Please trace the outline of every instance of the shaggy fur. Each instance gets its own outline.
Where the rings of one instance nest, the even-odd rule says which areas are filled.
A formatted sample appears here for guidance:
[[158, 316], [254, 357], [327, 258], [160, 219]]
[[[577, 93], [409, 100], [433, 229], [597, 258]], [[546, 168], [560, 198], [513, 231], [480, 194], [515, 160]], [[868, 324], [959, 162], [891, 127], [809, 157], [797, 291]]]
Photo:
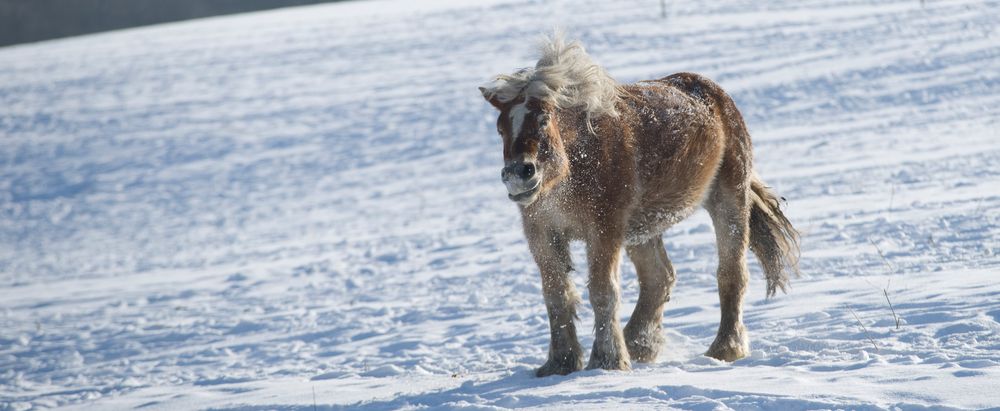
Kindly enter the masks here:
[[615, 117], [619, 115], [616, 105], [620, 102], [621, 86], [599, 66], [593, 62], [580, 43], [575, 41], [567, 43], [561, 35], [557, 34], [542, 42], [540, 49], [541, 56], [534, 69], [527, 68], [508, 75], [500, 75], [496, 77], [492, 86], [485, 89], [491, 94], [485, 98], [496, 99], [503, 104], [518, 98], [533, 98], [541, 100], [557, 109], [578, 109], [586, 114], [589, 128], [591, 117], [605, 115]]
[[[587, 247], [589, 298], [595, 314], [595, 337], [587, 368], [628, 370], [632, 361], [654, 361], [662, 347], [662, 313], [675, 281], [674, 270], [663, 246], [662, 232], [701, 206], [709, 212], [715, 228], [719, 258], [718, 277], [721, 317], [718, 333], [706, 355], [730, 362], [749, 354], [749, 343], [742, 319], [742, 304], [748, 279], [746, 253], [749, 247], [763, 264], [769, 296], [787, 287], [789, 273], [796, 273], [798, 242], [795, 230], [780, 209], [777, 198], [752, 171], [752, 147], [743, 119], [730, 97], [713, 82], [696, 74], [678, 73], [665, 78], [626, 85], [618, 84], [593, 62], [578, 43], [567, 43], [557, 36], [544, 43], [536, 67], [497, 77], [492, 85], [480, 88], [484, 98], [500, 111], [496, 125], [503, 140], [505, 164], [501, 174], [511, 199], [518, 204], [528, 245], [540, 271], [551, 336], [547, 362], [536, 372], [539, 376], [570, 373], [585, 366], [574, 323], [579, 298], [569, 274], [572, 270], [568, 242], [581, 239]], [[622, 247], [637, 269], [640, 287], [639, 299], [628, 324], [622, 329], [618, 319], [620, 304], [619, 270]]]

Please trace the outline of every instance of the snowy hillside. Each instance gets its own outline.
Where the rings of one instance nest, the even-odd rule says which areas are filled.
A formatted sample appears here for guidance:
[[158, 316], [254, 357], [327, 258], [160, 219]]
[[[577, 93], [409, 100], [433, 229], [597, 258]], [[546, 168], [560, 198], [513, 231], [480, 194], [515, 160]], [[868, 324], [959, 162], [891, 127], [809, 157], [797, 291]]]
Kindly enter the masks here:
[[[46, 409], [241, 410], [418, 409], [636, 409], [648, 407], [698, 409], [900, 409], [1000, 407], [1000, 2], [993, 0], [854, 0], [671, 2], [663, 19], [658, 1], [585, 2], [520, 0], [406, 2], [390, 0], [341, 3], [194, 21], [0, 49], [0, 410]], [[664, 237], [679, 278], [665, 317], [667, 345], [659, 361], [627, 372], [582, 371], [566, 377], [533, 378], [531, 371], [546, 359], [548, 328], [538, 276], [520, 231], [517, 211], [500, 181], [501, 149], [493, 111], [475, 88], [493, 75], [534, 64], [534, 41], [557, 25], [582, 41], [597, 61], [622, 82], [693, 70], [713, 78], [732, 94], [752, 131], [758, 173], [788, 200], [787, 213], [802, 233], [802, 272], [789, 293], [766, 301], [761, 270], [754, 260], [746, 313], [753, 355], [729, 365], [702, 356], [718, 327], [714, 238], [704, 211], [673, 228]], [[634, 268], [624, 265], [624, 318], [637, 297]], [[584, 348], [591, 345], [592, 310], [584, 304], [579, 325]], [[581, 247], [575, 247], [578, 286], [585, 291]]]

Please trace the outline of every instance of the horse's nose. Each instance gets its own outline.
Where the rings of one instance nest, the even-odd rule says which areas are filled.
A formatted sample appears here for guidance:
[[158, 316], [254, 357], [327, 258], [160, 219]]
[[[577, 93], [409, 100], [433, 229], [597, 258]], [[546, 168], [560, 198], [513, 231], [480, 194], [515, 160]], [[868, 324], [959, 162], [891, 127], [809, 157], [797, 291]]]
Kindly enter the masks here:
[[531, 163], [525, 163], [521, 164], [519, 170], [516, 170], [517, 175], [524, 180], [528, 180], [535, 175], [535, 166]]
[[514, 176], [522, 180], [529, 180], [535, 175], [536, 169], [533, 163], [527, 163], [517, 162], [503, 168], [501, 174], [502, 179], [506, 181], [511, 177]]

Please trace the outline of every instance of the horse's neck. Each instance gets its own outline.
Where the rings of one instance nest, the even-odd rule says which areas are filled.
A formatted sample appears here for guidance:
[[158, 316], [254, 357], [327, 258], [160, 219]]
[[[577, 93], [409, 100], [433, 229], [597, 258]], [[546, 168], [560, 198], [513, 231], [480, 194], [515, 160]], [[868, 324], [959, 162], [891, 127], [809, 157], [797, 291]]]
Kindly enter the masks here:
[[625, 144], [624, 136], [629, 135], [632, 125], [625, 121], [627, 114], [633, 111], [629, 108], [624, 108], [618, 117], [611, 118], [600, 116], [589, 119], [591, 127], [588, 127], [588, 118], [583, 112], [567, 110], [564, 118], [560, 115], [563, 120], [560, 125], [560, 132], [564, 148], [569, 155], [590, 155], [597, 154], [603, 151], [621, 149], [620, 145]]

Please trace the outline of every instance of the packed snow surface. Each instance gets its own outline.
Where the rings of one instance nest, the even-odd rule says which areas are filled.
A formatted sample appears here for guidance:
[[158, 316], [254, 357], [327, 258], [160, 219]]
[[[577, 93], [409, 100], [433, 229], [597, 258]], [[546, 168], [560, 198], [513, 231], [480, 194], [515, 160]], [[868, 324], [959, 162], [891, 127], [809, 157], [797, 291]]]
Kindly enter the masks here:
[[[471, 2], [390, 0], [341, 3], [179, 23], [0, 49], [0, 409], [285, 410], [375, 409], [637, 409], [859, 409], [984, 408], [1000, 404], [1000, 1], [812, 0], [685, 2], [627, 1], [500, 0]], [[584, 43], [595, 59], [620, 81], [637, 81], [689, 70], [711, 76], [733, 95], [752, 132], [757, 172], [787, 200], [787, 214], [802, 233], [802, 272], [788, 294], [765, 300], [762, 273], [754, 260], [745, 316], [753, 355], [731, 364], [702, 357], [717, 330], [716, 255], [710, 222], [703, 210], [664, 234], [679, 279], [664, 319], [667, 344], [659, 361], [625, 372], [583, 371], [564, 377], [534, 378], [532, 372], [547, 356], [548, 328], [537, 273], [519, 228], [519, 216], [500, 181], [501, 143], [494, 126], [496, 114], [475, 88], [493, 76], [533, 64], [536, 38], [558, 26]], [[637, 296], [634, 268], [625, 264], [623, 320]], [[591, 345], [592, 311], [584, 303], [579, 324], [583, 347]], [[584, 291], [586, 266], [579, 262], [575, 279]]]

